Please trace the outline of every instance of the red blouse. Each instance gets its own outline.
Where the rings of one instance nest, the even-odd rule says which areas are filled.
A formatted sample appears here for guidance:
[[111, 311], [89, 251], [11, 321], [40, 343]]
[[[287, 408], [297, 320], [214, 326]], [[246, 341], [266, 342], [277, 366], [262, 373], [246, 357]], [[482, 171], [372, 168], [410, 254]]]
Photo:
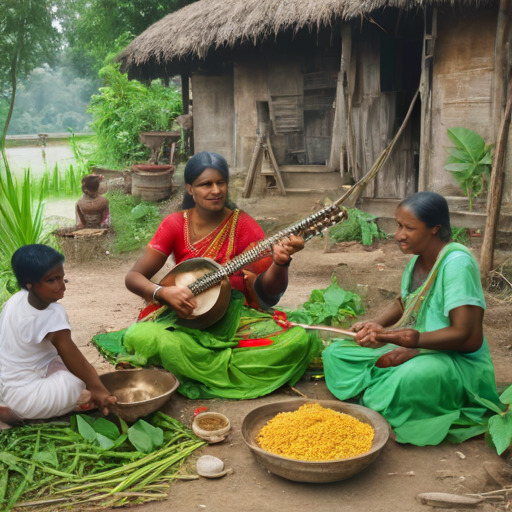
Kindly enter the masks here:
[[[264, 239], [264, 232], [255, 220], [245, 212], [235, 209], [230, 216], [217, 228], [208, 235], [194, 244], [190, 242], [188, 223], [188, 210], [171, 214], [163, 220], [148, 246], [168, 256], [173, 253], [177, 264], [185, 260], [196, 257], [210, 257], [220, 264], [224, 264], [235, 256], [241, 253], [252, 244]], [[230, 277], [232, 287], [246, 293], [243, 273], [241, 271]], [[271, 259], [262, 267], [258, 268], [258, 273], [264, 271], [271, 263]]]

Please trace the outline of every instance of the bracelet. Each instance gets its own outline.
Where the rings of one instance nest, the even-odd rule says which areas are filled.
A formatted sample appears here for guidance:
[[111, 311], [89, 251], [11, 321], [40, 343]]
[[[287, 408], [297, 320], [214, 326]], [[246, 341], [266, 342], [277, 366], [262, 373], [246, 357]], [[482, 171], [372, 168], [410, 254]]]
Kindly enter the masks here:
[[157, 286], [154, 291], [152, 295], [153, 302], [158, 302], [158, 299], [156, 297], [157, 292], [161, 289], [162, 289], [162, 286], [158, 285]]
[[294, 257], [290, 256], [288, 261], [286, 263], [280, 264], [274, 261], [275, 264], [280, 267], [289, 267], [293, 258]]

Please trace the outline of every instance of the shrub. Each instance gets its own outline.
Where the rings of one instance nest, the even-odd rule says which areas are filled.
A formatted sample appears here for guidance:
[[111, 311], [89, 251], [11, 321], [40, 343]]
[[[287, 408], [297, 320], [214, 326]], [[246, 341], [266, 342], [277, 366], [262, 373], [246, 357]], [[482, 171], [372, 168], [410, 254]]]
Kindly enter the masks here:
[[348, 219], [332, 227], [329, 231], [329, 237], [336, 243], [348, 241], [361, 241], [363, 245], [368, 246], [372, 244], [374, 240], [384, 239], [386, 235], [378, 226], [375, 221], [376, 217], [367, 213], [354, 208], [349, 210], [348, 215]]
[[158, 206], [150, 203], [146, 203], [135, 197], [117, 192], [108, 194], [112, 228], [115, 234], [113, 245], [114, 252], [122, 253], [139, 249], [145, 246], [152, 238], [161, 221]]
[[113, 166], [123, 166], [130, 162], [148, 159], [149, 151], [139, 140], [139, 133], [145, 131], [166, 131], [170, 129], [175, 118], [182, 113], [182, 105], [181, 94], [174, 89], [165, 87], [160, 80], [153, 81], [148, 87], [135, 80], [129, 80], [127, 74], [120, 73], [119, 64], [110, 64], [100, 70], [99, 76], [105, 86], [100, 89], [100, 94], [93, 96], [87, 111], [92, 115], [91, 127], [96, 135], [96, 151], [95, 158], [104, 165]]

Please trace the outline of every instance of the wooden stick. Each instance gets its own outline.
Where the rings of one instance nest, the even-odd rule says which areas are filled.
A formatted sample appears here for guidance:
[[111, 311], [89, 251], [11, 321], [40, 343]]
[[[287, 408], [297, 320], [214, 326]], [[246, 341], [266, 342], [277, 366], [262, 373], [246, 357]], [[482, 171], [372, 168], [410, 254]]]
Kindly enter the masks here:
[[380, 155], [368, 173], [355, 184], [340, 198], [334, 203], [337, 206], [344, 202], [344, 201], [350, 197], [353, 203], [355, 203], [364, 189], [368, 184], [377, 174], [384, 165], [403, 132], [412, 114], [413, 109], [419, 95], [419, 88], [415, 94], [411, 103], [407, 114], [399, 130], [392, 141], [390, 143]]
[[481, 256], [480, 268], [482, 280], [487, 283], [493, 265], [494, 247], [500, 211], [503, 190], [505, 165], [512, 109], [512, 75], [510, 75], [509, 80], [508, 97], [505, 112], [501, 124], [493, 161], [487, 208], [487, 214]]
[[346, 337], [355, 338], [356, 334], [354, 332], [347, 330], [328, 326], [318, 325], [311, 326], [306, 324], [302, 324], [293, 322], [288, 323], [292, 326], [298, 326], [303, 328], [307, 330], [316, 330], [332, 332], [339, 334]]

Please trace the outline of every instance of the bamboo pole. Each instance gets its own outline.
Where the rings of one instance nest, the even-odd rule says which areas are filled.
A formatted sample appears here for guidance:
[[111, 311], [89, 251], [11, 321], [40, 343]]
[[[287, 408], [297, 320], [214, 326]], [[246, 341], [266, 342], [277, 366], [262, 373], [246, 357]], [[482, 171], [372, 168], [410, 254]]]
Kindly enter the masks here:
[[355, 203], [365, 188], [383, 167], [403, 132], [412, 114], [416, 102], [419, 95], [419, 88], [413, 98], [406, 116], [399, 130], [393, 139], [380, 155], [368, 173], [354, 185], [339, 199], [333, 204], [338, 205], [342, 204], [345, 200], [350, 199], [350, 204], [355, 204]]
[[509, 82], [506, 106], [499, 131], [493, 160], [493, 164], [487, 204], [487, 214], [481, 256], [480, 266], [482, 281], [487, 284], [489, 278], [489, 274], [493, 267], [494, 248], [503, 191], [505, 164], [511, 119], [512, 107], [512, 82], [509, 75]]

